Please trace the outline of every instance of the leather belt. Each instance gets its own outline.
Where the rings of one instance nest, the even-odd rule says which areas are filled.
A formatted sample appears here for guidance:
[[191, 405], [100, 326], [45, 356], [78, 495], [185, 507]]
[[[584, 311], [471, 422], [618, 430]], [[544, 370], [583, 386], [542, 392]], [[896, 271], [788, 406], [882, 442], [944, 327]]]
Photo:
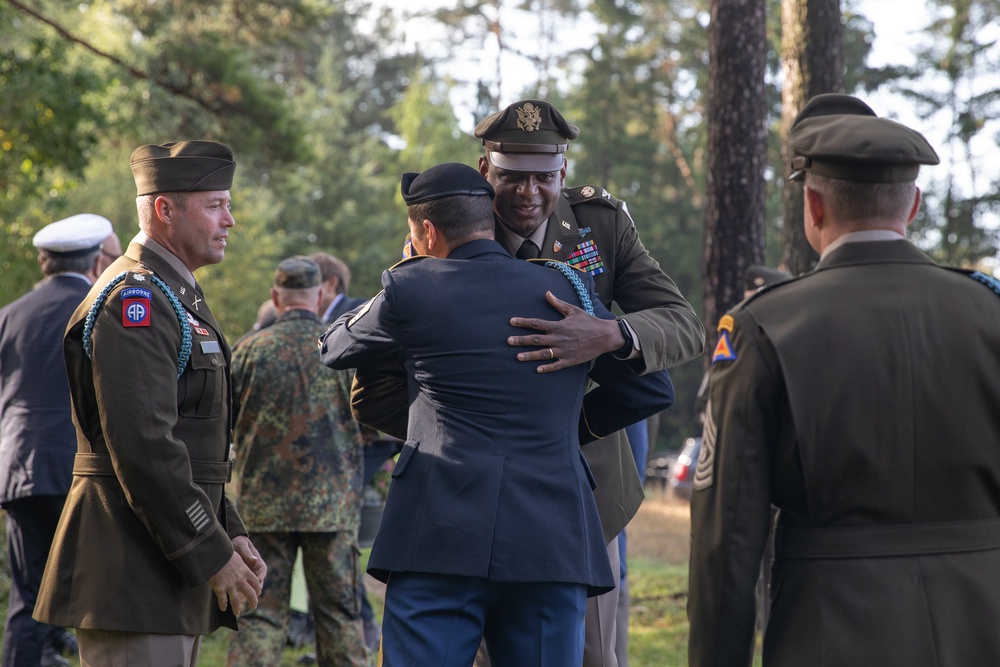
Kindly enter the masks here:
[[[233, 461], [215, 462], [191, 460], [190, 463], [193, 482], [204, 484], [225, 484], [231, 480]], [[116, 476], [110, 456], [106, 454], [92, 453], [77, 453], [74, 462], [73, 474], [77, 476]]]
[[903, 525], [882, 525], [812, 528], [778, 526], [775, 536], [775, 557], [789, 559], [841, 559], [927, 555], [987, 550], [1000, 548], [1000, 519], [987, 519], [974, 521]]

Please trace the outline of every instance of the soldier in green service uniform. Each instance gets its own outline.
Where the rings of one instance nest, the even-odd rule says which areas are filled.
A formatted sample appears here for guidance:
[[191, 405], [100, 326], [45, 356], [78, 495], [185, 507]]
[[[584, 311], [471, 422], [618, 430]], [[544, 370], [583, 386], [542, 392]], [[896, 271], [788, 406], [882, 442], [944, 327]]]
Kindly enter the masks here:
[[[523, 99], [485, 118], [474, 130], [486, 149], [478, 168], [494, 188], [495, 239], [513, 255], [523, 259], [538, 257], [566, 262], [589, 273], [606, 308], [615, 303], [625, 315], [617, 320], [601, 320], [555, 298], [549, 300], [567, 317], [559, 321], [514, 318], [513, 325], [539, 330], [537, 335], [511, 337], [509, 344], [543, 348], [520, 353], [517, 358], [529, 362], [544, 361], [538, 372], [550, 372], [589, 361], [609, 351], [644, 374], [666, 369], [702, 355], [705, 329], [677, 287], [644, 248], [626, 206], [601, 187], [589, 185], [565, 190], [566, 164], [564, 154], [571, 140], [578, 138], [579, 130], [546, 101]], [[619, 564], [617, 537], [639, 507], [644, 494], [625, 434], [621, 431], [605, 439], [611, 441], [583, 450], [597, 482], [595, 495], [613, 569]], [[405, 408], [405, 399], [388, 400], [385, 396], [389, 382], [366, 371], [357, 374], [353, 399], [356, 414], [363, 415], [362, 421], [394, 435], [405, 434]], [[589, 600], [584, 665], [591, 667], [615, 667], [615, 625], [618, 589]]]
[[317, 314], [321, 297], [321, 273], [318, 265], [308, 257], [297, 256], [283, 260], [276, 269], [271, 295], [279, 315], [274, 325], [249, 335], [235, 351], [233, 361], [233, 390], [236, 419], [236, 476], [239, 482], [238, 508], [270, 570], [256, 610], [243, 616], [239, 633], [233, 636], [227, 665], [246, 667], [279, 665], [289, 622], [292, 569], [301, 547], [311, 609], [315, 620], [319, 665], [362, 666], [367, 664], [360, 612], [359, 575], [356, 546], [362, 493], [363, 443], [359, 427], [350, 414], [348, 372], [329, 369], [320, 362], [315, 342], [325, 329]]

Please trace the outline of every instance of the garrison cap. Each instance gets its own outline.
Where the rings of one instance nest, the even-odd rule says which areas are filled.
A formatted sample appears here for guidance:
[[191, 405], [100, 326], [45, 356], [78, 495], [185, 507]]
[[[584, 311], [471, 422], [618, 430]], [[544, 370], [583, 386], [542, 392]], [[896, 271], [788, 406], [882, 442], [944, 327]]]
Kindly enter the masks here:
[[85, 213], [72, 216], [52, 223], [44, 227], [34, 235], [32, 243], [38, 249], [68, 257], [85, 255], [98, 250], [105, 238], [113, 233], [112, 223], [102, 216]]
[[131, 155], [130, 164], [134, 176], [138, 196], [168, 192], [223, 191], [231, 188], [236, 165], [232, 151], [228, 146], [220, 142], [195, 140], [166, 143], [162, 145], [146, 145], [136, 148]]
[[474, 135], [481, 139], [492, 163], [503, 169], [514, 171], [547, 172], [560, 170], [564, 163], [564, 154], [570, 142], [579, 136], [579, 128], [568, 122], [554, 106], [543, 100], [522, 100], [486, 117], [475, 128]]
[[794, 277], [789, 272], [759, 264], [749, 265], [744, 276], [745, 285], [744, 287], [745, 291], [761, 289], [759, 288]]
[[407, 206], [452, 196], [489, 196], [492, 200], [495, 195], [493, 187], [476, 169], [462, 163], [444, 163], [430, 168], [420, 173], [406, 172], [401, 179], [401, 194]]
[[932, 147], [920, 133], [892, 120], [878, 117], [871, 108], [859, 99], [844, 94], [822, 94], [812, 98], [801, 111], [789, 130], [788, 141], [793, 153], [791, 181], [803, 180], [807, 171], [830, 178], [859, 182], [880, 183], [898, 183], [915, 181], [921, 164], [939, 164], [939, 159]]
[[285, 259], [280, 262], [274, 274], [273, 281], [273, 287], [293, 289], [301, 289], [317, 287], [321, 284], [321, 273], [318, 265], [313, 260], [303, 256], [294, 256]]

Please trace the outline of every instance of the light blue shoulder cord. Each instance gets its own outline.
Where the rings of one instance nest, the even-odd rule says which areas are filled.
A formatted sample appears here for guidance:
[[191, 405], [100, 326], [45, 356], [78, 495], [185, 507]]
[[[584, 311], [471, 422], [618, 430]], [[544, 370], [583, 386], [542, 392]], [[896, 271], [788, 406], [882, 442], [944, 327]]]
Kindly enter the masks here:
[[594, 308], [590, 296], [576, 270], [561, 262], [552, 261], [548, 261], [543, 264], [547, 267], [554, 268], [562, 272], [574, 287], [582, 304], [582, 308], [590, 315], [594, 316]]
[[988, 276], [978, 271], [969, 274], [970, 277], [982, 283], [990, 288], [998, 295], [1000, 295], [1000, 281], [991, 276]]
[[[594, 310], [592, 301], [589, 294], [577, 272], [577, 270], [564, 263], [555, 261], [547, 261], [543, 265], [559, 270], [568, 279], [573, 286], [580, 300], [583, 310], [593, 317]], [[588, 366], [589, 370], [593, 368], [595, 360], [591, 360]]]
[[[181, 330], [181, 346], [178, 357], [178, 379], [182, 376], [191, 355], [192, 345], [191, 325], [188, 321], [186, 312], [180, 302], [169, 287], [157, 276], [149, 274], [152, 282], [163, 292], [170, 302], [176, 314]], [[127, 277], [128, 270], [117, 275], [104, 287], [95, 300], [89, 311], [85, 320], [83, 332], [83, 347], [88, 358], [92, 358], [91, 343], [91, 336], [95, 320], [98, 312], [112, 290]]]

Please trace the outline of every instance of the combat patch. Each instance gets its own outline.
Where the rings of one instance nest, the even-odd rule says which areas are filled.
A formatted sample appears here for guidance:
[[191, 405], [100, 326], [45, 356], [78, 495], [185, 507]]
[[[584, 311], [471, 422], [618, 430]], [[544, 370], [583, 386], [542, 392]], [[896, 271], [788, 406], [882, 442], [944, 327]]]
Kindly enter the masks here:
[[120, 293], [122, 308], [122, 323], [124, 327], [149, 327], [151, 320], [151, 307], [152, 293], [150, 289], [142, 287], [126, 287]]

